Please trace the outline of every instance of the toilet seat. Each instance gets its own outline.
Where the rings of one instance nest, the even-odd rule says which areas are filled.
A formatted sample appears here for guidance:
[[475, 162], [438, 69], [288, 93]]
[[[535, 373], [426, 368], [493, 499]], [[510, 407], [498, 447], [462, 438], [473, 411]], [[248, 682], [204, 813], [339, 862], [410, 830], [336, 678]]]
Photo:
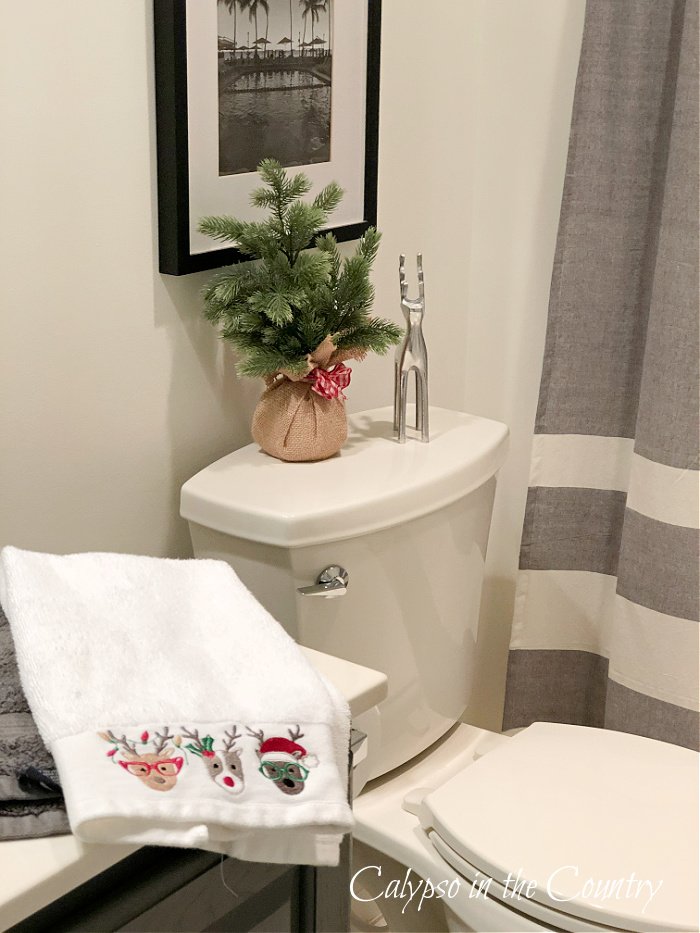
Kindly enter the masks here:
[[[487, 895], [492, 902], [505, 906], [510, 911], [515, 911], [543, 925], [543, 929], [553, 929], [565, 931], [569, 933], [582, 933], [582, 921], [580, 917], [556, 911], [533, 900], [524, 905], [517, 901], [510, 903], [503, 886], [494, 880]], [[428, 837], [438, 853], [471, 886], [474, 881], [477, 887], [485, 879], [480, 871], [468, 863], [439, 836], [431, 830]], [[610, 926], [601, 926], [589, 921], [585, 925], [586, 933], [611, 933]]]
[[[584, 727], [538, 722], [494, 749], [425, 796], [420, 813], [421, 823], [436, 850], [469, 884], [477, 877], [493, 879], [488, 894], [514, 910], [560, 929], [600, 929], [639, 931], [681, 931], [697, 929], [697, 901], [693, 894], [698, 878], [698, 756], [690, 750], [637, 736]], [[516, 899], [510, 882], [510, 898], [503, 898], [504, 882], [509, 874], [534, 883]]]

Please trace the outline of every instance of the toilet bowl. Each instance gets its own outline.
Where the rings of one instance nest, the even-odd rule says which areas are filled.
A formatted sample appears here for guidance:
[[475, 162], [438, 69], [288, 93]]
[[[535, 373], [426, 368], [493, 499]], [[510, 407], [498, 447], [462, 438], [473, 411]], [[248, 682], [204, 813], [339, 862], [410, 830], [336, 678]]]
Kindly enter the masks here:
[[[437, 931], [606, 930], [665, 931], [698, 929], [698, 756], [690, 750], [636, 736], [590, 728], [538, 722], [511, 739], [462, 724], [416, 760], [367, 786], [355, 802], [357, 854], [353, 867], [354, 897], [374, 910], [374, 930]], [[405, 866], [411, 868], [412, 887], [405, 883]], [[441, 925], [434, 921], [440, 907]]]
[[352, 417], [348, 442], [339, 456], [317, 463], [283, 464], [250, 445], [223, 458], [189, 480], [182, 489], [181, 513], [189, 522], [195, 556], [225, 559], [269, 611], [304, 645], [387, 673], [389, 697], [353, 723], [368, 736], [366, 757], [354, 776], [356, 826], [353, 880], [356, 928], [436, 932], [440, 930], [697, 930], [697, 850], [690, 827], [697, 827], [697, 757], [694, 752], [635, 736], [561, 724], [536, 724], [511, 738], [459, 723], [471, 693], [482, 579], [497, 471], [506, 457], [507, 429], [497, 422], [443, 409], [430, 409], [431, 443], [395, 443], [392, 429], [393, 411], [386, 407]]

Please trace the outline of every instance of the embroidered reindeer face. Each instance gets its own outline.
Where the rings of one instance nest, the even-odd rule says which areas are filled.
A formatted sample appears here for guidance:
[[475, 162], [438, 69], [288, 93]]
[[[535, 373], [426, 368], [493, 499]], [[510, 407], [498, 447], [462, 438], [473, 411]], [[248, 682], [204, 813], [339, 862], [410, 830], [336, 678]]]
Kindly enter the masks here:
[[229, 793], [235, 795], [240, 794], [244, 788], [244, 777], [240, 753], [234, 744], [240, 736], [234, 724], [231, 732], [225, 731], [222, 750], [218, 751], [214, 749], [214, 738], [208, 735], [200, 739], [199, 730], [189, 731], [182, 727], [182, 733], [184, 737], [193, 740], [185, 747], [201, 758], [212, 781]]
[[160, 753], [150, 753], [138, 756], [133, 760], [120, 760], [119, 764], [129, 773], [137, 777], [147, 786], [158, 791], [169, 791], [175, 786], [183, 761], [182, 757], [170, 757], [172, 749], [167, 749]]
[[259, 772], [276, 786], [282, 793], [292, 796], [300, 794], [303, 790], [309, 774], [309, 769], [318, 763], [315, 756], [308, 755], [306, 749], [296, 741], [303, 736], [297, 724], [295, 730], [288, 730], [290, 739], [279, 736], [272, 737], [266, 740], [263, 731], [254, 731], [248, 728], [248, 733], [257, 739], [259, 744], [257, 755], [260, 762]]
[[[146, 786], [156, 791], [163, 792], [171, 790], [175, 785], [183, 763], [183, 757], [175, 755], [175, 749], [166, 744], [173, 738], [166, 726], [161, 733], [156, 732], [151, 744], [155, 747], [153, 752], [138, 752], [137, 741], [127, 739], [125, 735], [118, 739], [113, 732], [99, 733], [100, 737], [113, 744], [113, 750], [107, 754], [113, 757], [120, 751], [124, 757], [117, 760], [119, 765], [130, 774], [137, 778]], [[141, 744], [145, 745], [150, 739], [148, 732], [144, 732], [141, 737]]]

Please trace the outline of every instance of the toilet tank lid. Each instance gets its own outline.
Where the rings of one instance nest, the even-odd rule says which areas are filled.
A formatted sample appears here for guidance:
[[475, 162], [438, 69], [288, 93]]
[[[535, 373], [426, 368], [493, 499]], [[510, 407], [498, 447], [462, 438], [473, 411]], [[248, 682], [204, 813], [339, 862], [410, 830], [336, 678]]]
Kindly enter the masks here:
[[185, 483], [181, 492], [181, 514], [185, 519], [215, 530], [253, 541], [284, 547], [297, 547], [342, 539], [376, 531], [431, 512], [453, 502], [493, 477], [503, 462], [507, 448], [508, 428], [499, 422], [451, 410], [430, 408], [431, 441], [427, 445], [411, 439], [401, 446], [393, 437], [391, 407], [362, 412], [349, 418], [349, 438], [338, 456], [315, 463], [284, 463], [265, 454], [253, 443], [211, 464]]

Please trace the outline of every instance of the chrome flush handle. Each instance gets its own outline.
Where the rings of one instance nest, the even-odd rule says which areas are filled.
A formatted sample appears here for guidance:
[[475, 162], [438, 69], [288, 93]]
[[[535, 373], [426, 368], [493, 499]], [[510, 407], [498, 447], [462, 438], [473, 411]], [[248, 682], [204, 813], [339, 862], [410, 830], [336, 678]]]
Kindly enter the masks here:
[[315, 584], [298, 588], [297, 592], [304, 596], [312, 596], [328, 598], [333, 598], [345, 595], [349, 580], [349, 576], [347, 572], [343, 567], [336, 565], [330, 565], [323, 570], [318, 576]]

